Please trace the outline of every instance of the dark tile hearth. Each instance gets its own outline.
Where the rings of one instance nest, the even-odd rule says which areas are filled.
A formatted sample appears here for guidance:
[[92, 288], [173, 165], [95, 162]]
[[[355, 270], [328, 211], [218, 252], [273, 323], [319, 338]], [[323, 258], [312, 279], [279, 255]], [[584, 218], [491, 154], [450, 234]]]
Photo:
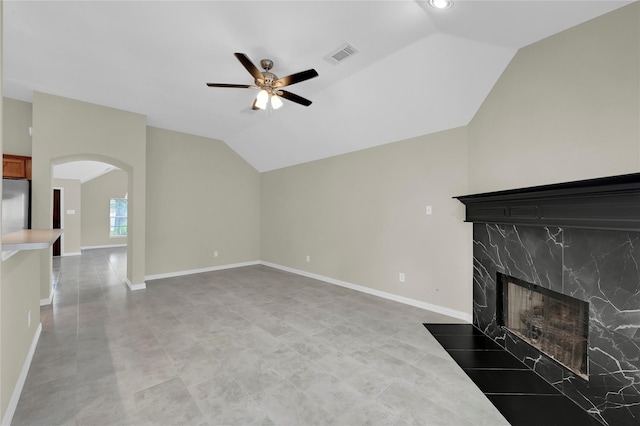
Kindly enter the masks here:
[[525, 365], [508, 352], [503, 350], [496, 351], [464, 350], [450, 350], [449, 355], [464, 369], [485, 369], [508, 368], [514, 370], [528, 370], [527, 366]]
[[570, 425], [591, 426], [602, 426], [599, 422], [588, 414], [577, 405], [573, 403], [564, 395], [557, 393], [553, 395], [517, 394], [486, 394], [487, 398], [492, 402], [512, 425], [533, 426]]
[[524, 369], [513, 370], [505, 368], [481, 369], [476, 368], [472, 369], [467, 368], [465, 371], [470, 378], [482, 389], [485, 394], [523, 394], [552, 395], [559, 394], [556, 389], [531, 370], [522, 370]]
[[428, 330], [502, 414], [509, 423], [515, 426], [564, 425], [601, 426], [601, 423], [564, 395], [502, 347], [471, 324], [428, 324], [423, 324]]
[[483, 335], [458, 335], [440, 334], [437, 338], [441, 345], [449, 350], [463, 349], [462, 350], [472, 347], [478, 350], [495, 351], [503, 348], [491, 339]]

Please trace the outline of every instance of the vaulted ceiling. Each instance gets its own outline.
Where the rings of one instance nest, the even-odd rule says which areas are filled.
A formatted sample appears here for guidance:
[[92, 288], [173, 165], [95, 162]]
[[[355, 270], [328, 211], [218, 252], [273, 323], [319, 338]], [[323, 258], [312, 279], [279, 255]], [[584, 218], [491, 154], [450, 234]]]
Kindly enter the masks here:
[[[31, 102], [34, 90], [144, 114], [149, 125], [222, 140], [259, 171], [275, 169], [468, 124], [505, 67], [520, 48], [632, 2], [605, 0], [530, 1], [524, 0], [495, 1], [457, 0], [449, 10], [434, 10], [426, 0], [371, 1], [10, 1], [4, 1], [3, 72], [4, 96]], [[232, 53], [243, 52], [257, 65], [263, 57], [274, 60], [273, 72], [280, 77], [311, 68], [318, 70], [319, 77], [290, 86], [288, 90], [314, 101], [308, 108], [286, 101], [284, 107], [274, 111], [250, 110], [256, 89], [207, 88], [205, 82], [253, 84], [253, 79]], [[325, 58], [347, 42], [359, 52], [336, 66]]]

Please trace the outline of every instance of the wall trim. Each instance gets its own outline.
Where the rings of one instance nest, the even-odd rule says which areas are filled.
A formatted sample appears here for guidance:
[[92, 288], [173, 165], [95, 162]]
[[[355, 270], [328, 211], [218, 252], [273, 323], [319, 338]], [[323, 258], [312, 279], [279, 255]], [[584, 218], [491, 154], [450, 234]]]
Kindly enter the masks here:
[[71, 256], [78, 256], [82, 254], [81, 252], [73, 252], [69, 253], [64, 253], [61, 255], [62, 257]]
[[127, 278], [126, 277], [125, 282], [127, 286], [131, 291], [142, 290], [146, 289], [146, 282], [144, 282], [136, 284], [131, 283], [131, 281]]
[[151, 280], [175, 277], [215, 271], [227, 269], [231, 269], [241, 267], [258, 265], [263, 263], [260, 261], [251, 261], [245, 262], [210, 267], [172, 272], [168, 273], [158, 274], [149, 275], [145, 276], [145, 280]]
[[11, 423], [21, 395], [27, 376], [35, 351], [38, 342], [42, 331], [42, 324], [39, 323], [19, 376], [10, 400], [2, 420], [2, 426], [9, 426]]
[[20, 251], [2, 251], [2, 261], [6, 261], [7, 260], [11, 257], [18, 253]]
[[40, 302], [40, 306], [44, 306], [52, 304], [52, 303], [54, 296], [54, 292], [52, 288], [50, 291], [50, 294], [48, 298], [41, 299]]
[[125, 247], [128, 245], [126, 244], [115, 244], [111, 245], [106, 245], [86, 246], [81, 246], [81, 250], [99, 249], [108, 248]]
[[401, 303], [456, 318], [460, 319], [468, 323], [472, 323], [472, 315], [464, 312], [433, 304], [413, 299], [355, 284], [312, 273], [276, 264], [270, 262], [260, 261], [262, 265], [270, 267], [325, 282], [354, 290], [376, 296]]

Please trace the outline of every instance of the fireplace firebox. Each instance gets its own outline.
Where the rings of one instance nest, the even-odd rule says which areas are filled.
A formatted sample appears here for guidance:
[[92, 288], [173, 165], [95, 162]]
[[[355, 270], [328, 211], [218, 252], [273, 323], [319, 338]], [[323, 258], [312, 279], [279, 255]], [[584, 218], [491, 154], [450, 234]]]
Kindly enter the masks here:
[[509, 333], [538, 349], [566, 368], [588, 381], [588, 331], [589, 303], [498, 272], [497, 310], [499, 325], [503, 326]]

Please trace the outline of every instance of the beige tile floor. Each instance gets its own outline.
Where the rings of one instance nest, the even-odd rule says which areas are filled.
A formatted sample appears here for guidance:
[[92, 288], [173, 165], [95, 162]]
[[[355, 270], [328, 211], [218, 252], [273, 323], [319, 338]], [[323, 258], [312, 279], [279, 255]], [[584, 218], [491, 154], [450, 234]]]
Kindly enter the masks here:
[[507, 425], [505, 420], [421, 324], [425, 322], [458, 322], [445, 316], [263, 266], [253, 266], [147, 282], [147, 290], [131, 292], [122, 284], [126, 261], [126, 248], [86, 250], [81, 256], [54, 259], [55, 297], [52, 305], [41, 309], [43, 331], [14, 418], [14, 425], [324, 425]]

